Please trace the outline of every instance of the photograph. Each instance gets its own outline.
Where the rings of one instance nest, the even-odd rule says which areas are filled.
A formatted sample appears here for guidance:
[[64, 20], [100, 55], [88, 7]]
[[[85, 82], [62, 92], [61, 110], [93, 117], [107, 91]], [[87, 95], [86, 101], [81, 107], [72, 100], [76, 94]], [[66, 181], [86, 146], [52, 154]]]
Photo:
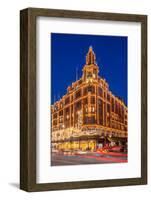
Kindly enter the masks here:
[[113, 187], [137, 185], [147, 185], [147, 15], [123, 13], [101, 12], [53, 9], [45, 8], [27, 8], [20, 11], [20, 130], [20, 189], [30, 192], [42, 191], [63, 190], [91, 188]]
[[50, 165], [53, 166], [75, 165], [94, 164], [128, 163], [128, 79], [127, 75], [128, 67], [128, 36], [106, 35], [94, 35], [80, 34], [58, 33], [50, 33], [50, 67], [51, 71], [50, 92], [50, 119], [51, 123], [50, 130], [50, 154]]

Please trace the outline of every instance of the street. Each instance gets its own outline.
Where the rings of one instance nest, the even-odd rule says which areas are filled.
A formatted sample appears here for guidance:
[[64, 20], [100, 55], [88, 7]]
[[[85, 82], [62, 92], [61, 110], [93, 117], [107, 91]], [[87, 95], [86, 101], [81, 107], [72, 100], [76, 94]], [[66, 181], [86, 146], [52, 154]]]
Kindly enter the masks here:
[[51, 165], [53, 166], [70, 165], [74, 165], [91, 164], [96, 164], [113, 163], [123, 163], [127, 162], [127, 154], [123, 153], [115, 152], [111, 152], [103, 153], [93, 152], [75, 153], [67, 152], [69, 153], [64, 152], [60, 153], [56, 152], [54, 154], [54, 151], [51, 155]]

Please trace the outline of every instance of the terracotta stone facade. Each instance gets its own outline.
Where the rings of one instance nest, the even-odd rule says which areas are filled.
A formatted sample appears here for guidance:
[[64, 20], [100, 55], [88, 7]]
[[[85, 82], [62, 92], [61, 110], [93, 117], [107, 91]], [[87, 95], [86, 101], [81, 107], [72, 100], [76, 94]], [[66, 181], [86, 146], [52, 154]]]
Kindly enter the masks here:
[[96, 57], [92, 47], [90, 47], [86, 56], [86, 63], [83, 67], [83, 73], [82, 77], [78, 80], [72, 83], [67, 89], [67, 93], [59, 100], [54, 103], [51, 107], [51, 133], [52, 149], [60, 149], [64, 150], [69, 149], [78, 149], [85, 150], [87, 149], [94, 150], [105, 144], [105, 141], [112, 142], [119, 142], [126, 141], [128, 136], [127, 129], [127, 120], [128, 112], [127, 107], [123, 101], [118, 97], [117, 97], [110, 91], [109, 86], [105, 79], [101, 78], [98, 74], [99, 74], [99, 67], [96, 62]]

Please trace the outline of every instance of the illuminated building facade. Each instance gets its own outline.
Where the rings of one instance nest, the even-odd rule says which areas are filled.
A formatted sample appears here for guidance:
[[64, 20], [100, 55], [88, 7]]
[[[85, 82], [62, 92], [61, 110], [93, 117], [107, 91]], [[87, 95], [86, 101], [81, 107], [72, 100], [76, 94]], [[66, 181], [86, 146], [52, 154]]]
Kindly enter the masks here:
[[92, 47], [90, 47], [86, 56], [86, 63], [83, 68], [83, 73], [81, 78], [73, 83], [67, 89], [67, 93], [59, 100], [54, 103], [51, 107], [51, 141], [52, 149], [69, 150], [77, 149], [84, 150], [95, 150], [100, 147], [104, 146], [106, 142], [110, 142], [110, 144], [126, 142], [128, 137], [127, 128], [127, 107], [121, 99], [117, 97], [109, 90], [109, 86], [105, 79], [99, 77], [99, 68], [96, 62], [96, 57]]

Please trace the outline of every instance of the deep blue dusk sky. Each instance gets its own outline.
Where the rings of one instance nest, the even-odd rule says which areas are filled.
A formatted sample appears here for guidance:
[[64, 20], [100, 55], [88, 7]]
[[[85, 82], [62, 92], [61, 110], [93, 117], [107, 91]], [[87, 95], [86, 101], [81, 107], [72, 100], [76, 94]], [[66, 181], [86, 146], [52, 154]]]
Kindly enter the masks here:
[[127, 106], [127, 37], [113, 36], [104, 36], [73, 34], [65, 34], [51, 33], [50, 38], [51, 36], [51, 74], [51, 81], [52, 86], [51, 91], [51, 104], [58, 99], [63, 96], [66, 92], [67, 87], [72, 84], [72, 82], [76, 81], [76, 68], [78, 68], [78, 76], [81, 77], [82, 73], [82, 69], [85, 63], [86, 55], [90, 46], [92, 46], [94, 51], [96, 55], [96, 61], [98, 65], [100, 70], [99, 75], [105, 79], [109, 83], [109, 87], [113, 94], [123, 99]]

